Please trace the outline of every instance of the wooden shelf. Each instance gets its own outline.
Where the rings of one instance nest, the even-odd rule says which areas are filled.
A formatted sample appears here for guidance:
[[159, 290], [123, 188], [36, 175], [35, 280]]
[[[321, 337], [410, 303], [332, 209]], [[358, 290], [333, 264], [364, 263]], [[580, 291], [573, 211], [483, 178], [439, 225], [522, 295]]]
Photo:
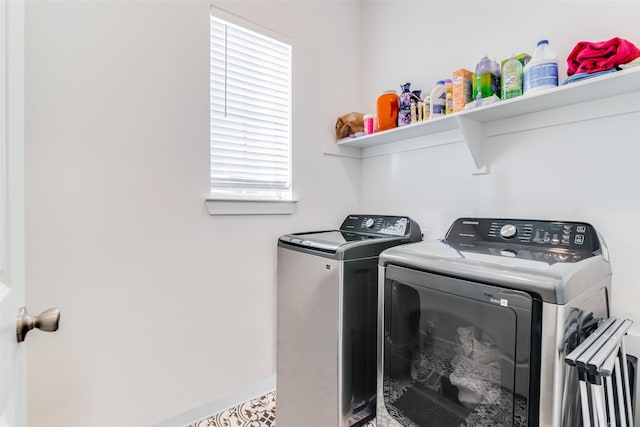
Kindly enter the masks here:
[[[501, 121], [535, 113], [542, 113], [554, 110], [558, 113], [553, 116], [554, 124], [576, 122], [582, 119], [574, 114], [566, 114], [567, 107], [640, 91], [640, 66], [580, 81], [567, 85], [531, 94], [443, 117], [357, 138], [347, 138], [339, 140], [331, 147], [327, 143], [326, 154], [365, 158], [462, 141], [466, 142], [475, 167], [474, 173], [486, 173], [486, 163], [483, 153], [484, 141], [487, 135], [486, 124]], [[585, 116], [582, 120], [640, 110], [640, 101], [636, 97], [634, 102], [628, 102], [617, 111], [603, 111]], [[520, 128], [518, 120], [511, 120], [511, 132], [531, 128], [523, 123]]]

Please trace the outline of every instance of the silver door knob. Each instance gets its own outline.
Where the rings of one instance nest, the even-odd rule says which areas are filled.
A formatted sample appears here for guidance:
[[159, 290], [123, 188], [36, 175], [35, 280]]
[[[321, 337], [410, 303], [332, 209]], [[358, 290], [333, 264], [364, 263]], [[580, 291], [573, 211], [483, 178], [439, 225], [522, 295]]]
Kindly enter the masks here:
[[28, 332], [35, 328], [48, 332], [52, 332], [57, 331], [59, 326], [60, 312], [59, 308], [53, 308], [46, 310], [37, 316], [32, 316], [28, 314], [26, 307], [20, 307], [17, 320], [17, 341], [22, 342], [24, 341]]

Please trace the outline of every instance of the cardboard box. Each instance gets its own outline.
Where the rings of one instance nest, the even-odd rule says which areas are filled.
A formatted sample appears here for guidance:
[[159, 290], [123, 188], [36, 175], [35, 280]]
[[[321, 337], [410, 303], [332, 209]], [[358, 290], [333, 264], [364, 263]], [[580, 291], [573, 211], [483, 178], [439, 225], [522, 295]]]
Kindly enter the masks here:
[[453, 83], [452, 87], [453, 97], [453, 112], [463, 111], [466, 104], [472, 101], [472, 93], [473, 73], [470, 71], [465, 69], [461, 69], [454, 72], [452, 81]]

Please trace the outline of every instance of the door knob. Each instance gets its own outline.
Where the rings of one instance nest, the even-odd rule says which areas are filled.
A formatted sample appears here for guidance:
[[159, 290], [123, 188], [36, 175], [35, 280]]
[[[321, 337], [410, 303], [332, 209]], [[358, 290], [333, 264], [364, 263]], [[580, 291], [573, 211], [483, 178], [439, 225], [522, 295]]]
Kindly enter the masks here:
[[35, 328], [48, 332], [52, 332], [57, 331], [59, 326], [60, 312], [59, 308], [53, 308], [46, 310], [37, 316], [32, 316], [28, 314], [26, 307], [20, 307], [17, 320], [17, 342], [24, 342], [27, 333], [31, 330]]

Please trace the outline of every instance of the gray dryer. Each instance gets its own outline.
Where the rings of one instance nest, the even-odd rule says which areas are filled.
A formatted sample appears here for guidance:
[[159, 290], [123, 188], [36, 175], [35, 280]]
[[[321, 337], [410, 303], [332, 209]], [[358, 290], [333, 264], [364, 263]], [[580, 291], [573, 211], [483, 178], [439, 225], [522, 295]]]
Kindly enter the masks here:
[[497, 425], [551, 427], [581, 425], [576, 381], [571, 382], [565, 374], [564, 356], [584, 340], [602, 319], [609, 317], [608, 301], [611, 283], [611, 268], [605, 243], [591, 225], [579, 222], [473, 218], [460, 218], [454, 222], [444, 239], [401, 246], [384, 251], [380, 257], [379, 303], [384, 307], [380, 320], [378, 399], [378, 422], [386, 427], [413, 425], [448, 427]]

